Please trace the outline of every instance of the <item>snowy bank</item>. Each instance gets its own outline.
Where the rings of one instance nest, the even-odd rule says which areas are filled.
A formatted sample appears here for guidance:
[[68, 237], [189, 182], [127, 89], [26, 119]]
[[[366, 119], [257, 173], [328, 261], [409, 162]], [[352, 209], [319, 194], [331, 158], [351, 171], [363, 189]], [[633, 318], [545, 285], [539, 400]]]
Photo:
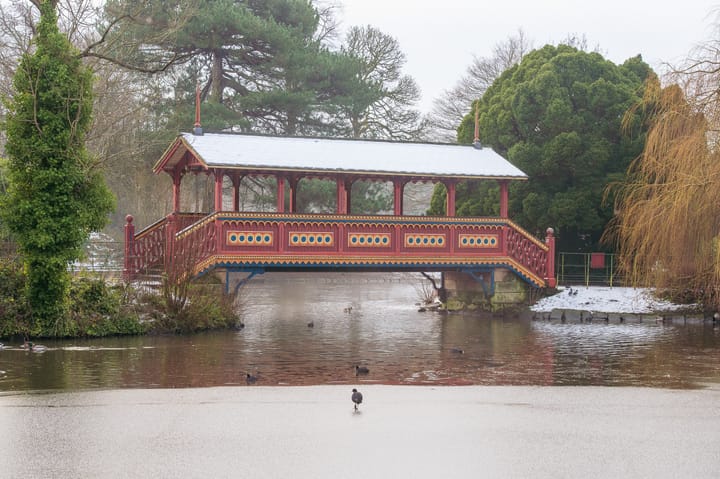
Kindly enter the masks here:
[[592, 286], [588, 287], [568, 288], [561, 290], [558, 294], [544, 298], [532, 305], [530, 309], [537, 312], [549, 312], [553, 310], [581, 310], [609, 313], [649, 313], [687, 309], [693, 305], [680, 305], [655, 298], [652, 293], [654, 289], [648, 288], [610, 287], [601, 287]]

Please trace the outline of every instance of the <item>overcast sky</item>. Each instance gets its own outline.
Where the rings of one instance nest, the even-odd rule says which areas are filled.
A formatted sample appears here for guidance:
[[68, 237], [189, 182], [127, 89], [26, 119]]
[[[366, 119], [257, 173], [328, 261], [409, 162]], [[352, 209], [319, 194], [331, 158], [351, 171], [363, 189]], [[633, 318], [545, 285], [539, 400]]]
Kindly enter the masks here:
[[423, 96], [418, 108], [426, 112], [432, 108], [432, 100], [440, 96], [444, 90], [452, 88], [471, 63], [473, 55], [481, 57], [491, 56], [493, 46], [522, 29], [535, 48], [562, 40], [570, 34], [585, 35], [590, 49], [597, 48], [608, 59], [618, 64], [639, 53], [660, 74], [663, 62], [676, 63], [684, 58], [694, 46], [712, 37], [720, 0], [603, 0], [597, 1], [555, 0], [337, 0], [344, 6], [339, 14], [344, 27], [369, 24], [396, 38], [407, 57], [405, 72], [415, 78], [422, 90]]

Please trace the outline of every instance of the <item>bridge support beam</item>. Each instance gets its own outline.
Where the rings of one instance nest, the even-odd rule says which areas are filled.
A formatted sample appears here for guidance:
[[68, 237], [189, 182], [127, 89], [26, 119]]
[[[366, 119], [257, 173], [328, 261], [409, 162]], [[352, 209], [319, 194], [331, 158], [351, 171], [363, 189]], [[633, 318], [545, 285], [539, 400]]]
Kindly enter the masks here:
[[[251, 268], [247, 269], [226, 269], [224, 281], [226, 295], [231, 292], [231, 287], [234, 294], [237, 294], [238, 290], [254, 277], [265, 273], [264, 268]], [[233, 281], [232, 277], [233, 273], [239, 274], [248, 273], [245, 277], [238, 279], [236, 283], [232, 287]]]

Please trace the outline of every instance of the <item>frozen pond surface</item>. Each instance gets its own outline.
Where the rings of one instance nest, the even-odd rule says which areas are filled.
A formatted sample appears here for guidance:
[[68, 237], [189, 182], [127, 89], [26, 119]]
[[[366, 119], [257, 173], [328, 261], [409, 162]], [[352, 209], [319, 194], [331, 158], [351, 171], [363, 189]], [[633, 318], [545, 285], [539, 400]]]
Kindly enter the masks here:
[[366, 397], [358, 413], [353, 412], [349, 386], [196, 388], [192, 389], [143, 389], [0, 396], [0, 477], [206, 478], [436, 478], [459, 477], [508, 478], [717, 478], [720, 472], [720, 389], [713, 387], [697, 391], [638, 388], [477, 386], [455, 387], [365, 386], [358, 386]]

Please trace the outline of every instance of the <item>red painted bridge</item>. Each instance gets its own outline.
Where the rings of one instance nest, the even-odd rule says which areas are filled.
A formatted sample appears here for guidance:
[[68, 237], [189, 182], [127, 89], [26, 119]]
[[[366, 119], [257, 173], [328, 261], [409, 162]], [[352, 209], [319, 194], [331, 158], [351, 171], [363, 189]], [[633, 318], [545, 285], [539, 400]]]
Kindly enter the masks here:
[[[166, 172], [173, 178], [173, 212], [137, 233], [130, 215], [126, 226], [125, 269], [128, 276], [158, 269], [181, 274], [199, 275], [214, 271], [259, 273], [273, 271], [464, 271], [472, 274], [492, 272], [499, 268], [509, 270], [534, 287], [554, 287], [554, 239], [550, 228], [544, 242], [535, 238], [508, 218], [508, 181], [527, 179], [523, 173], [490, 149], [470, 146], [221, 134], [192, 135], [184, 134], [177, 138], [154, 167], [155, 173]], [[455, 189], [461, 181], [497, 181], [501, 207], [499, 217], [455, 217]], [[447, 190], [446, 216], [411, 216], [403, 214], [404, 187], [410, 182], [442, 182]], [[393, 214], [383, 215], [354, 214], [351, 203], [353, 184], [359, 180], [391, 183], [394, 193]], [[336, 182], [336, 205], [334, 214], [313, 214], [296, 211], [297, 193], [305, 178], [318, 178]], [[207, 174], [214, 180], [214, 211], [195, 213], [180, 212], [182, 178], [188, 174]], [[239, 188], [243, 178], [273, 177], [276, 182], [275, 212], [240, 212]]]

